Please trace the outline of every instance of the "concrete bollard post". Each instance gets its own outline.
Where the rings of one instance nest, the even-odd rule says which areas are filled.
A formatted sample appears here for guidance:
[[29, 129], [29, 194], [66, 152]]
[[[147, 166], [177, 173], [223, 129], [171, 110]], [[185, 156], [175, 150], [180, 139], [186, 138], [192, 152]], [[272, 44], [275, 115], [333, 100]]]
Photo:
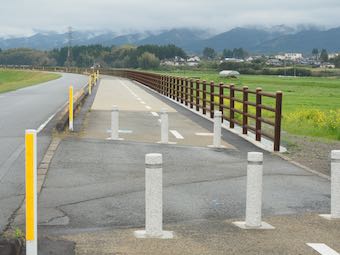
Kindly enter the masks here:
[[332, 150], [331, 153], [331, 214], [321, 214], [320, 216], [324, 218], [329, 220], [336, 219], [340, 219], [340, 150]]
[[222, 112], [220, 111], [215, 111], [214, 114], [214, 120], [213, 137], [213, 145], [209, 145], [208, 147], [215, 148], [225, 148], [225, 146], [221, 145], [221, 130], [222, 122], [221, 124]]
[[161, 109], [161, 143], [167, 143], [169, 142], [168, 129], [169, 129], [168, 124], [168, 114], [166, 110], [167, 109]]
[[147, 154], [145, 158], [145, 216], [146, 214], [145, 225], [146, 235], [152, 237], [157, 237], [162, 235], [162, 173], [162, 155], [154, 153], [155, 154]]
[[213, 145], [215, 147], [221, 147], [221, 121], [222, 113], [219, 111], [215, 111], [214, 116], [214, 128]]
[[163, 188], [162, 173], [163, 172], [162, 165], [162, 154], [156, 153], [151, 153], [145, 155], [145, 230], [140, 231], [135, 231], [134, 233], [137, 238], [162, 238], [164, 239], [173, 238], [173, 233], [170, 231], [163, 231], [163, 199], [162, 192]]
[[37, 134], [36, 130], [26, 130], [25, 135], [25, 175], [26, 191], [25, 198], [26, 206], [26, 254], [31, 255], [37, 255], [38, 251], [37, 238], [38, 240], [37, 231]]
[[340, 150], [333, 150], [331, 153], [331, 218], [334, 219], [340, 219]]
[[263, 165], [263, 154], [258, 152], [248, 152], [247, 180], [247, 185], [246, 208], [246, 226], [254, 228], [257, 228], [261, 226], [262, 218], [262, 187]]
[[273, 229], [274, 227], [265, 222], [262, 222], [262, 189], [263, 167], [263, 153], [257, 152], [248, 152], [247, 179], [246, 204], [246, 222], [234, 222], [235, 225], [241, 228], [248, 229]]
[[115, 104], [112, 109], [111, 116], [111, 139], [114, 140], [119, 140], [119, 110], [117, 106]]

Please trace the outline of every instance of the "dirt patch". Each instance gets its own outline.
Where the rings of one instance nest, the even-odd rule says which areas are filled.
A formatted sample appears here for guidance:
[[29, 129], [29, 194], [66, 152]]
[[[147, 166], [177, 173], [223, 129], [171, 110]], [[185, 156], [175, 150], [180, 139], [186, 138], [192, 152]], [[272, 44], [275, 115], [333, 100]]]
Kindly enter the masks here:
[[330, 176], [330, 154], [332, 150], [340, 150], [340, 141], [333, 141], [317, 138], [308, 137], [285, 134], [283, 138], [284, 143], [288, 150], [284, 155], [297, 162], [316, 171]]

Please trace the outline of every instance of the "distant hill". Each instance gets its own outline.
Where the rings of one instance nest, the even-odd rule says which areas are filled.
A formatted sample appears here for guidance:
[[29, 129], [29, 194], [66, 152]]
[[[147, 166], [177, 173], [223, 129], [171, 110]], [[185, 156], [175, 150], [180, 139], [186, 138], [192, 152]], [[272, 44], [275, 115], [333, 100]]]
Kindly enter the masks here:
[[[105, 46], [131, 44], [137, 45], [150, 44], [163, 45], [170, 44], [174, 44], [184, 49], [190, 53], [201, 53], [204, 47], [211, 47], [218, 51], [221, 51], [226, 48], [231, 49], [241, 47], [251, 52], [258, 53], [297, 52], [310, 53], [313, 48], [326, 48], [329, 52], [340, 51], [340, 27], [327, 30], [322, 30], [314, 28], [305, 28], [295, 29], [283, 25], [269, 28], [246, 28], [238, 27], [216, 35], [209, 35], [205, 30], [190, 29], [184, 28], [167, 30], [156, 33], [154, 32], [148, 32], [118, 35], [112, 32], [101, 32], [77, 31], [73, 33], [72, 45], [78, 45], [101, 44]], [[17, 48], [31, 48], [45, 50], [67, 46], [67, 33], [63, 34], [53, 33], [38, 33], [32, 36], [28, 37], [0, 39], [0, 49]]]

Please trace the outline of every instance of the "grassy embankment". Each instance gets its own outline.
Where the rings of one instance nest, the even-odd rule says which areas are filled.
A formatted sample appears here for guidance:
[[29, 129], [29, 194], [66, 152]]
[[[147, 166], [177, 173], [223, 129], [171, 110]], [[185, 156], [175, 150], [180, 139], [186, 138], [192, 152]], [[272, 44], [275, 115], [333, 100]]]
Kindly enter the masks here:
[[[243, 75], [238, 79], [225, 79], [218, 76], [218, 72], [214, 71], [174, 71], [165, 73], [185, 77], [194, 77], [203, 80], [228, 83], [233, 83], [237, 86], [248, 86], [251, 90], [260, 87], [267, 92], [283, 91], [283, 130], [291, 134], [302, 135], [325, 138], [335, 140], [340, 140], [340, 77], [286, 77], [255, 75]], [[273, 105], [273, 100], [264, 100], [264, 104]], [[268, 117], [274, 117], [269, 113], [264, 113]], [[240, 104], [235, 107], [242, 108]], [[235, 116], [240, 119], [242, 116]]]
[[2, 69], [0, 69], [0, 93], [11, 91], [41, 83], [56, 79], [60, 77], [62, 76], [58, 74], [40, 72], [30, 71]]

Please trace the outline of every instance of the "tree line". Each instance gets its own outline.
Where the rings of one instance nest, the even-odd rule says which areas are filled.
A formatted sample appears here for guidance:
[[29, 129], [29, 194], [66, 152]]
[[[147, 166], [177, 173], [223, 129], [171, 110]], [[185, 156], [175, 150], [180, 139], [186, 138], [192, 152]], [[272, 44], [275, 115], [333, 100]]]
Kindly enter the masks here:
[[[73, 46], [71, 49], [71, 66], [88, 67], [95, 65], [99, 65], [103, 67], [126, 68], [155, 68], [159, 66], [161, 60], [174, 58], [176, 57], [186, 58], [187, 56], [184, 50], [174, 45], [166, 45], [162, 46], [152, 45], [133, 46], [127, 45], [118, 47], [114, 46], [110, 47], [106, 47], [101, 45], [91, 45], [87, 46]], [[31, 49], [16, 49], [0, 50], [0, 65], [24, 65], [47, 66], [67, 66], [68, 47], [62, 47], [64, 48], [55, 49], [48, 51], [43, 51]]]

